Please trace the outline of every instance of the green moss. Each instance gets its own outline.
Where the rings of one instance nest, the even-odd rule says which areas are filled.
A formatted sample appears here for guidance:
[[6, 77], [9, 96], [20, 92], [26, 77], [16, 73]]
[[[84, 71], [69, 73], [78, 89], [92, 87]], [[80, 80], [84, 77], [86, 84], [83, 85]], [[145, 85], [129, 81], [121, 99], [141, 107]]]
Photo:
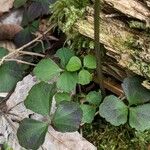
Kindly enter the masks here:
[[77, 34], [79, 34], [75, 32], [73, 28], [75, 23], [80, 19], [84, 17], [84, 14], [86, 6], [89, 4], [89, 0], [81, 0], [83, 1], [77, 0], [60, 0], [55, 3], [55, 4], [51, 6], [52, 14], [51, 19], [50, 17], [51, 22], [52, 22], [58, 25], [61, 30], [70, 38], [73, 38]]
[[129, 27], [135, 29], [139, 29], [146, 30], [147, 28], [146, 29], [146, 24], [142, 22], [138, 21], [130, 21], [129, 23]]
[[84, 132], [83, 133], [84, 137], [92, 143], [99, 149], [97, 150], [146, 150], [148, 145], [150, 142], [150, 131], [148, 131], [141, 133], [135, 131], [127, 126], [123, 126], [117, 127], [110, 125], [102, 126], [104, 125], [99, 125], [99, 128], [98, 125], [94, 126], [90, 125], [85, 125], [85, 126], [83, 129]]
[[53, 24], [56, 24], [59, 28], [61, 30], [67, 35], [67, 39], [66, 42], [72, 49], [76, 49], [80, 51], [81, 49], [88, 48], [92, 48], [93, 50], [94, 45], [92, 40], [88, 38], [83, 36], [76, 30], [75, 25], [78, 20], [83, 19], [84, 19], [85, 16], [86, 6], [90, 5], [90, 0], [59, 0], [51, 7], [52, 13], [50, 20]]

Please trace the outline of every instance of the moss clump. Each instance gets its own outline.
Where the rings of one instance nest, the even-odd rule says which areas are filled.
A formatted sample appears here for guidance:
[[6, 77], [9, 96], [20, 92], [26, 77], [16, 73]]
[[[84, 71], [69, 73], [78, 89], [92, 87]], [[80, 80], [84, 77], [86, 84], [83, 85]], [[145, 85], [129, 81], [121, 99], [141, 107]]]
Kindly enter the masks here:
[[89, 5], [89, 0], [60, 0], [55, 3], [55, 4], [51, 6], [52, 14], [51, 19], [50, 17], [51, 22], [52, 22], [58, 25], [61, 30], [68, 36], [66, 37], [73, 38], [77, 34], [79, 33], [75, 32], [73, 28], [75, 23], [80, 19], [84, 17], [86, 6]]
[[[134, 130], [127, 126], [123, 126], [117, 127], [110, 125], [105, 125], [105, 126], [101, 125], [100, 124], [98, 128], [98, 125], [85, 125], [83, 129], [83, 134], [85, 138], [95, 145], [98, 149], [99, 150], [147, 150], [148, 145], [150, 142], [150, 131], [143, 132], [141, 133]], [[103, 128], [101, 127], [103, 126]]]
[[137, 29], [146, 30], [147, 28], [145, 23], [138, 21], [130, 21], [129, 23], [129, 27], [135, 29]]

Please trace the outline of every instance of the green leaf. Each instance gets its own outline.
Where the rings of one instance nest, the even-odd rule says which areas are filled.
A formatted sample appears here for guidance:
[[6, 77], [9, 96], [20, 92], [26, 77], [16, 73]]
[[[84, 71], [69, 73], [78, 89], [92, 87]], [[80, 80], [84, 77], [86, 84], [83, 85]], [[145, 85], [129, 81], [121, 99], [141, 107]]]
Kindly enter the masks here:
[[100, 106], [99, 110], [100, 116], [101, 116], [106, 119], [106, 121], [110, 122], [112, 125], [117, 126], [122, 125], [120, 124], [125, 124], [127, 122], [128, 110], [127, 106], [119, 99], [116, 97], [112, 95], [107, 97], [106, 97], [103, 102]]
[[78, 75], [78, 83], [82, 85], [86, 85], [90, 83], [92, 80], [92, 74], [89, 73], [89, 71], [83, 69], [83, 70], [80, 71]]
[[59, 67], [53, 60], [49, 59], [42, 59], [37, 65], [34, 69], [34, 71], [33, 71], [37, 78], [42, 81], [48, 81], [52, 79], [56, 76], [58, 76], [61, 71], [62, 71], [60, 67], [59, 69]]
[[26, 4], [27, 0], [15, 0], [14, 3], [14, 7], [17, 8], [18, 8]]
[[4, 57], [4, 56], [8, 54], [8, 50], [2, 47], [0, 47], [0, 59]]
[[99, 106], [100, 102], [102, 101], [102, 97], [101, 92], [92, 91], [90, 92], [86, 95], [86, 100], [91, 104], [95, 104], [93, 105]]
[[38, 30], [39, 26], [39, 21], [37, 20], [35, 21], [31, 24], [26, 27], [26, 28], [22, 30], [18, 33], [16, 34], [14, 38], [14, 42], [17, 47], [20, 47], [32, 41], [35, 37], [33, 34], [34, 33]]
[[58, 104], [63, 101], [71, 101], [71, 97], [69, 93], [67, 93], [63, 92], [63, 93], [60, 92], [56, 94], [55, 97], [56, 103]]
[[92, 55], [88, 54], [90, 55], [86, 55], [84, 58], [83, 63], [84, 63], [84, 67], [86, 67], [90, 69], [96, 69], [96, 57]]
[[132, 128], [134, 128], [139, 131], [142, 131], [150, 129], [150, 104], [143, 104], [145, 105], [141, 105], [136, 107], [130, 107], [129, 112], [129, 123]]
[[27, 119], [27, 118], [23, 120], [22, 120], [19, 127], [17, 132], [17, 136], [19, 141], [19, 144], [23, 147], [27, 149], [37, 150], [44, 142], [46, 133], [48, 130], [48, 124], [43, 122], [38, 121], [31, 119]]
[[74, 72], [74, 71], [78, 71], [82, 66], [81, 61], [77, 56], [75, 56], [71, 57], [71, 58], [66, 66], [67, 71]]
[[8, 62], [4, 63], [4, 64], [0, 66], [0, 92], [8, 92], [12, 90], [15, 86], [19, 80], [21, 80], [23, 76], [23, 72], [22, 65], [20, 65], [15, 62]]
[[70, 58], [74, 56], [74, 52], [68, 48], [62, 48], [58, 50], [57, 50], [56, 54], [57, 58], [58, 56], [61, 61], [61, 64], [64, 68], [66, 66], [70, 59]]
[[41, 82], [37, 84], [32, 87], [24, 103], [27, 108], [37, 113], [44, 115], [49, 115], [52, 101], [52, 99], [55, 93], [55, 85], [50, 84], [43, 82]]
[[146, 102], [150, 101], [150, 90], [149, 90], [142, 86], [143, 79], [139, 77], [135, 76], [136, 77], [129, 77], [125, 79], [122, 85], [124, 91], [128, 101], [129, 101], [130, 106], [131, 105], [136, 104], [134, 105], [141, 104], [142, 104]]
[[72, 102], [64, 101], [59, 104], [57, 109], [52, 120], [52, 124], [57, 131], [64, 132], [73, 132], [78, 130], [79, 128], [80, 122], [81, 124], [82, 115], [82, 111], [78, 103]]
[[69, 92], [68, 93], [73, 91], [76, 87], [77, 81], [78, 83], [78, 78], [77, 73], [63, 72], [65, 73], [62, 73], [59, 77], [57, 81], [57, 88], [65, 92]]
[[81, 108], [83, 112], [82, 123], [93, 123], [91, 122], [95, 119], [94, 118], [96, 112], [96, 108], [95, 108], [92, 106], [84, 104], [83, 105], [82, 103]]

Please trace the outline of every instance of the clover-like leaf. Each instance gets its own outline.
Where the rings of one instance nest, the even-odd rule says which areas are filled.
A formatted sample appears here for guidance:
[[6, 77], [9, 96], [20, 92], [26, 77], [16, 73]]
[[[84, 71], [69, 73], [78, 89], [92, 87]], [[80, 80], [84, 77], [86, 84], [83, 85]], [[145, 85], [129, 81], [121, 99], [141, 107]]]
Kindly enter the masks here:
[[80, 106], [83, 112], [82, 123], [93, 123], [91, 122], [95, 119], [94, 118], [96, 112], [96, 108], [92, 106], [85, 104], [83, 104]]
[[73, 102], [64, 101], [59, 104], [57, 109], [52, 120], [52, 124], [54, 128], [58, 131], [63, 132], [73, 132], [78, 130], [82, 119], [82, 111], [79, 104], [74, 102]]
[[66, 66], [67, 71], [74, 72], [74, 71], [78, 71], [82, 66], [81, 61], [77, 56], [75, 56], [71, 57], [71, 58]]
[[48, 124], [43, 122], [38, 121], [31, 119], [25, 118], [27, 119], [22, 120], [18, 129], [17, 134], [18, 139], [21, 146], [27, 149], [37, 150], [44, 142], [46, 133], [48, 130]]
[[146, 102], [150, 101], [150, 90], [149, 90], [142, 86], [143, 79], [140, 77], [137, 76], [133, 77], [129, 77], [125, 79], [122, 85], [124, 91], [128, 101], [129, 101], [130, 106], [131, 105], [136, 104], [134, 105], [141, 104], [142, 104]]
[[96, 57], [93, 55], [89, 55], [91, 54], [85, 56], [83, 61], [84, 67], [86, 67], [90, 69], [96, 69]]
[[62, 73], [59, 77], [57, 81], [57, 88], [65, 92], [69, 92], [68, 93], [74, 90], [78, 81], [78, 78], [77, 73], [63, 72], [65, 73]]
[[59, 92], [57, 94], [56, 92], [55, 99], [57, 104], [58, 104], [63, 101], [71, 101], [71, 95], [69, 93], [63, 92], [64, 93]]
[[125, 124], [127, 122], [128, 110], [127, 106], [119, 99], [116, 97], [112, 95], [111, 96], [107, 96], [104, 100], [102, 104], [100, 106], [99, 110], [100, 116], [101, 116], [106, 119], [106, 121], [110, 122], [112, 125], [117, 126], [122, 125], [120, 124]]
[[34, 69], [34, 71], [33, 71], [37, 78], [42, 81], [48, 81], [54, 78], [54, 77], [59, 75], [59, 74], [62, 70], [53, 60], [49, 59], [42, 59], [37, 65]]
[[0, 58], [1, 58], [8, 54], [8, 50], [2, 47], [0, 47]]
[[4, 63], [4, 64], [0, 66], [0, 92], [8, 92], [14, 88], [18, 81], [22, 79], [23, 75], [23, 71], [22, 66], [18, 64], [15, 62], [8, 62]]
[[150, 104], [143, 104], [145, 105], [140, 105], [136, 107], [130, 107], [129, 112], [129, 123], [132, 128], [134, 128], [139, 131], [142, 131], [150, 129]]
[[85, 85], [90, 83], [92, 79], [92, 74], [90, 74], [90, 72], [86, 70], [84, 70], [84, 69], [80, 71], [78, 75], [78, 83], [82, 85]]
[[100, 102], [102, 101], [102, 97], [101, 92], [93, 91], [90, 92], [86, 95], [86, 99], [89, 103], [94, 105], [99, 106]]
[[[22, 65], [17, 64], [16, 62], [6, 62], [0, 66], [0, 92], [8, 92], [13, 89], [17, 82], [22, 78], [23, 74], [23, 70]], [[0, 58], [1, 58], [8, 54], [8, 50], [4, 48], [0, 47]]]
[[27, 108], [37, 113], [44, 115], [49, 115], [52, 101], [52, 97], [54, 96], [55, 92], [55, 85], [46, 83], [45, 82], [41, 82], [37, 84], [32, 87], [24, 103]]
[[61, 61], [61, 64], [64, 68], [66, 66], [70, 59], [70, 58], [74, 56], [74, 51], [73, 51], [68, 48], [62, 48], [58, 50], [57, 50], [56, 54], [57, 58], [58, 56]]

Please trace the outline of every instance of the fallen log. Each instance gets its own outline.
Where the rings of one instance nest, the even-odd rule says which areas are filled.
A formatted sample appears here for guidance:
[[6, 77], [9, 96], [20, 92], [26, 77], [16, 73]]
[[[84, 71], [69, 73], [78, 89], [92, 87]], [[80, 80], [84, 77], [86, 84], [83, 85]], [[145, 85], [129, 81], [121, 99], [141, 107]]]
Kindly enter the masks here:
[[[135, 73], [136, 74], [143, 76], [148, 79], [150, 79], [150, 32], [149, 28], [150, 26], [150, 14], [149, 1], [145, 0], [101, 0], [100, 25], [100, 40], [99, 38], [100, 43], [104, 45], [107, 50], [106, 54], [116, 60], [117, 60], [118, 64], [126, 69]], [[62, 0], [56, 4], [57, 10], [56, 14], [54, 11], [55, 20], [59, 21], [60, 28], [69, 36], [74, 39], [73, 33], [78, 33], [82, 35], [91, 39], [94, 39], [94, 20], [93, 13], [94, 11], [91, 4], [90, 7], [86, 7], [81, 9], [77, 8], [73, 1], [69, 0], [65, 5], [65, 1]], [[62, 11], [64, 12], [64, 16], [60, 16]], [[83, 12], [82, 18], [80, 12]], [[64, 4], [57, 5], [62, 2]], [[76, 12], [76, 16], [74, 12]], [[86, 6], [88, 5], [83, 5]]]
[[[118, 61], [120, 65], [126, 68], [127, 68], [137, 74], [150, 78], [150, 39], [148, 35], [131, 29], [127, 28], [126, 24], [120, 21], [113, 18], [107, 18], [105, 14], [101, 12], [100, 16], [101, 20], [100, 30], [100, 43], [104, 44], [107, 50], [107, 55], [108, 55], [114, 58]], [[94, 25], [93, 16], [86, 16], [86, 20], [81, 20], [76, 23], [77, 31], [78, 29], [79, 33], [92, 39], [94, 39], [94, 28], [93, 23]]]

